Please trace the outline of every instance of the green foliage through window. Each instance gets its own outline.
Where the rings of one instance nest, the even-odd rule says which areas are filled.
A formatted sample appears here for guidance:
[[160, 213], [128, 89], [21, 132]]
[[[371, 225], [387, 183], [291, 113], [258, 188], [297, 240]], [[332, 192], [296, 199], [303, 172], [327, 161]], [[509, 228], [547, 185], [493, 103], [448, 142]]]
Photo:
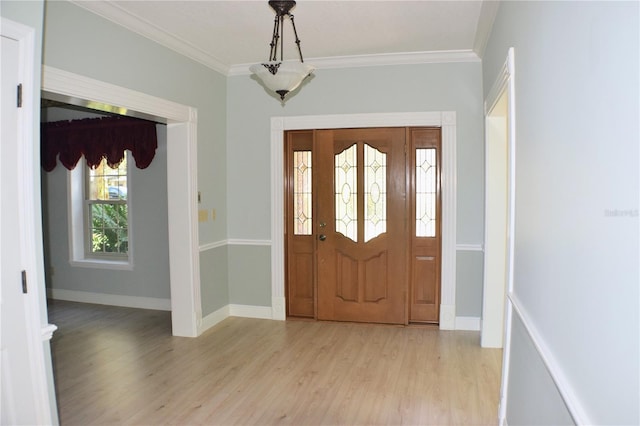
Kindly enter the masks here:
[[92, 252], [97, 253], [115, 253], [126, 254], [128, 250], [127, 208], [126, 204], [100, 204], [91, 204], [92, 244]]
[[114, 168], [109, 167], [105, 159], [93, 169], [87, 168], [86, 183], [86, 211], [88, 218], [90, 253], [98, 255], [119, 256], [127, 256], [129, 248], [127, 199], [127, 163], [126, 158]]

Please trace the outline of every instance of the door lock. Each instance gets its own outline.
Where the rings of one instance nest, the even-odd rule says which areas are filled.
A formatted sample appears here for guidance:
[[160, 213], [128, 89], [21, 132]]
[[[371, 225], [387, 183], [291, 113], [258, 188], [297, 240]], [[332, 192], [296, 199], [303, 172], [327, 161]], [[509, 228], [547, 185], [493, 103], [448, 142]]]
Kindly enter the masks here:
[[321, 241], [327, 240], [325, 239], [327, 238], [325, 234], [320, 234], [318, 238]]

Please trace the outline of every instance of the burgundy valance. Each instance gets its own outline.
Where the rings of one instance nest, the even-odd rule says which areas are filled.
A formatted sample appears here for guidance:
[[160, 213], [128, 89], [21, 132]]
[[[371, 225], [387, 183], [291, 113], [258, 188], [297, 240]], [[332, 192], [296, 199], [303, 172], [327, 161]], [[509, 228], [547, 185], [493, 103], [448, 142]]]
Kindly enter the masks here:
[[105, 157], [110, 167], [115, 168], [124, 158], [126, 150], [130, 150], [134, 158], [137, 167], [143, 169], [149, 166], [154, 157], [157, 146], [156, 126], [153, 122], [120, 116], [93, 118], [77, 120], [42, 123], [41, 128], [41, 163], [44, 170], [49, 171], [53, 170], [57, 163], [57, 157], [67, 169], [72, 170], [83, 155], [91, 168], [96, 168]]

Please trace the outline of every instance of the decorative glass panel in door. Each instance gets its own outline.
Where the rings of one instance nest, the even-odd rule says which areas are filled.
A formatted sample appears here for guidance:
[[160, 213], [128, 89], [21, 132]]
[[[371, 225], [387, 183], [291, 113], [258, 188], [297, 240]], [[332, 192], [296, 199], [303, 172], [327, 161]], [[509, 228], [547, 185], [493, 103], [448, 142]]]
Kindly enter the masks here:
[[365, 143], [364, 148], [364, 177], [365, 199], [365, 242], [369, 241], [374, 238], [380, 235], [386, 231], [386, 201], [387, 197], [386, 186], [387, 170], [386, 161], [387, 157], [386, 154], [381, 152]]
[[294, 235], [312, 235], [312, 205], [313, 200], [312, 195], [312, 151], [293, 151], [293, 186], [294, 208]]

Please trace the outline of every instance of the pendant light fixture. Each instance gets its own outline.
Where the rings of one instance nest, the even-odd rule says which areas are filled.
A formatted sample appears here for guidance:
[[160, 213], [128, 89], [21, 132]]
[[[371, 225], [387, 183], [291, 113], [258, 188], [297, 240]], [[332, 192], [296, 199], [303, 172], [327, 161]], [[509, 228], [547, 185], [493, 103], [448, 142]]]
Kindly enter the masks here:
[[[272, 38], [270, 45], [270, 52], [268, 62], [252, 65], [249, 70], [256, 75], [264, 84], [268, 89], [278, 94], [283, 102], [286, 95], [298, 87], [306, 77], [308, 77], [314, 71], [314, 67], [304, 63], [302, 52], [294, 21], [294, 16], [289, 12], [296, 5], [296, 1], [269, 1], [268, 3], [276, 13]], [[292, 25], [300, 61], [283, 62], [283, 28], [285, 16], [289, 18]], [[278, 60], [278, 49], [281, 57]]]

